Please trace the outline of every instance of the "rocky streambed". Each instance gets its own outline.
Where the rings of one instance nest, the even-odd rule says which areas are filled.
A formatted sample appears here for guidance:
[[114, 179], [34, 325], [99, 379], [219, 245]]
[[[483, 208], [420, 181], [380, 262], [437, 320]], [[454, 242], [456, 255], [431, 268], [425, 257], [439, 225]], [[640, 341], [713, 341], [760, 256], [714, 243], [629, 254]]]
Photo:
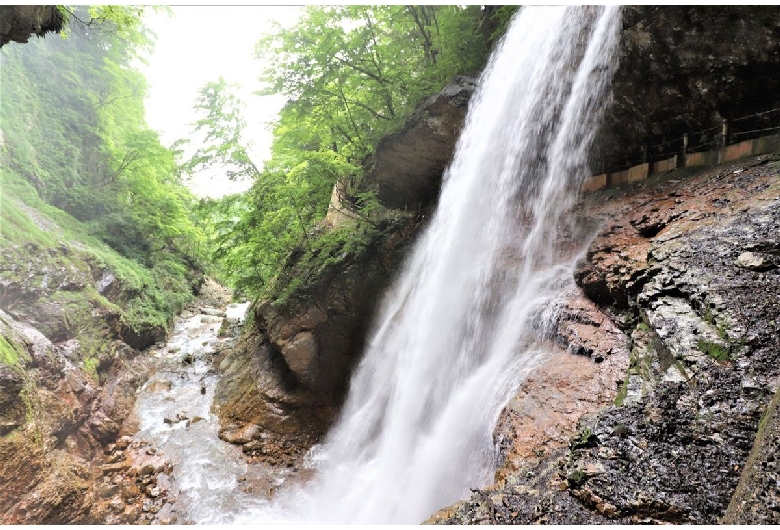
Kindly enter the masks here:
[[219, 378], [215, 366], [233, 344], [238, 327], [230, 327], [243, 320], [249, 303], [228, 305], [226, 309], [207, 305], [181, 314], [168, 341], [147, 350], [144, 362], [151, 376], [138, 391], [134, 409], [122, 429], [128, 433], [106, 448], [107, 457], [97, 494], [107, 506], [104, 522], [111, 524], [142, 523], [165, 524], [229, 524], [238, 515], [253, 507], [265, 503], [270, 491], [280, 483], [287, 471], [256, 463], [250, 465], [240, 448], [218, 438], [219, 420], [211, 411], [215, 385]]

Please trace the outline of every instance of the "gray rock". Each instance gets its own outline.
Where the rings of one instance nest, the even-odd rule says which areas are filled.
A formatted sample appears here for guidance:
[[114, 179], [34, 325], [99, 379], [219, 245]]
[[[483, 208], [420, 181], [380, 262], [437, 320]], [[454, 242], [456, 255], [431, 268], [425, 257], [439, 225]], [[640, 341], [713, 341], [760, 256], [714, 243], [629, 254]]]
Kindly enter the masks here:
[[372, 167], [364, 179], [367, 188], [377, 190], [379, 201], [389, 208], [416, 210], [419, 206], [426, 206], [437, 197], [443, 172], [451, 157], [464, 120], [469, 100], [476, 87], [475, 79], [459, 75], [437, 95], [430, 98], [409, 118], [401, 131], [385, 138], [378, 144]]
[[282, 347], [282, 354], [289, 368], [298, 378], [301, 382], [308, 383], [312, 383], [316, 377], [316, 368], [318, 353], [318, 347], [314, 334], [308, 331], [304, 331], [296, 335]]
[[737, 266], [748, 270], [759, 271], [767, 270], [772, 267], [772, 264], [767, 261], [763, 256], [752, 252], [742, 252], [735, 262]]

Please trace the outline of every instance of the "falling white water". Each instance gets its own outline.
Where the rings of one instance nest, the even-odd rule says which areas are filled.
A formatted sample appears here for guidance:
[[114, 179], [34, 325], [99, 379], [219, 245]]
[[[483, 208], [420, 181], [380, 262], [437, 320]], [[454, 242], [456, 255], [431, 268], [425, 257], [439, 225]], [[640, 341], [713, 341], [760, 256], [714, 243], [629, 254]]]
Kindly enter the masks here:
[[[437, 212], [406, 263], [403, 273], [387, 297], [364, 356], [355, 373], [342, 417], [313, 456], [318, 473], [306, 486], [282, 492], [270, 508], [274, 516], [300, 522], [419, 523], [440, 508], [469, 495], [469, 489], [486, 485], [494, 470], [493, 429], [500, 410], [522, 379], [544, 356], [543, 340], [555, 323], [555, 301], [566, 278], [570, 278], [572, 255], [556, 249], [557, 228], [575, 199], [582, 178], [587, 174], [586, 156], [609, 92], [620, 20], [618, 7], [527, 7], [516, 16], [479, 82], [452, 164], [446, 172]], [[271, 517], [269, 512], [248, 514], [248, 521]]]

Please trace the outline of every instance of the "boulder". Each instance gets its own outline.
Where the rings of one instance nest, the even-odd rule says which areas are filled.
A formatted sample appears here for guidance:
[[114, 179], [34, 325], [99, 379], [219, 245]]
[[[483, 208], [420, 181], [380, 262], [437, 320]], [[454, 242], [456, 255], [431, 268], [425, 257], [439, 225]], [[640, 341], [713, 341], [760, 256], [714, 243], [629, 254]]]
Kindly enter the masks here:
[[739, 267], [750, 270], [761, 271], [772, 268], [772, 264], [769, 262], [762, 256], [752, 252], [744, 252], [738, 256], [735, 263]]
[[469, 100], [476, 88], [476, 79], [463, 76], [458, 76], [438, 94], [430, 98], [416, 110], [400, 131], [383, 139], [377, 146], [375, 155], [367, 164], [370, 168], [364, 179], [364, 185], [369, 189], [377, 191], [379, 201], [388, 208], [416, 210], [429, 204], [437, 199], [443, 172], [450, 161], [466, 114]]
[[[780, 276], [775, 268], [757, 272], [749, 267], [775, 258], [780, 230], [780, 158], [763, 156], [705, 170], [694, 176], [684, 170], [634, 188], [588, 194], [579, 205], [578, 217], [603, 223], [576, 274], [577, 281], [601, 308], [567, 302], [557, 331], [559, 343], [573, 344], [570, 353], [586, 354], [600, 365], [610, 363], [623, 346], [631, 350], [622, 382], [614, 372], [603, 389], [616, 391], [613, 405], [580, 416], [578, 430], [563, 446], [559, 437], [572, 427], [570, 415], [599, 393], [586, 391], [588, 398], [559, 400], [560, 390], [571, 391], [551, 377], [549, 367], [532, 374], [503, 412], [495, 435], [505, 461], [496, 474], [497, 483], [433, 517], [429, 522], [477, 524], [590, 524], [683, 523], [779, 524], [777, 487], [778, 380], [780, 376], [780, 324], [776, 307], [780, 292]], [[555, 385], [541, 404], [528, 385]], [[536, 428], [563, 412], [564, 416], [535, 440]], [[568, 369], [571, 383], [581, 370]]]
[[315, 337], [310, 331], [303, 331], [296, 335], [282, 346], [281, 351], [286, 363], [290, 369], [300, 381], [306, 384], [316, 383], [317, 379], [316, 369], [317, 370], [318, 349]]

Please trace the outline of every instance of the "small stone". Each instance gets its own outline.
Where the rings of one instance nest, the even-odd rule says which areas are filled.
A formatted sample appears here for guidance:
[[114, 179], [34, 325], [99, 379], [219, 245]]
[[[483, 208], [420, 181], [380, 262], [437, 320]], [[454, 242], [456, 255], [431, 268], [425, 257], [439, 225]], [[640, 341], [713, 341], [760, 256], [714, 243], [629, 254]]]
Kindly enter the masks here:
[[136, 498], [141, 494], [140, 489], [137, 485], [133, 484], [127, 484], [121, 488], [121, 495], [123, 499], [128, 500]]
[[194, 417], [188, 420], [187, 423], [187, 427], [188, 427], [193, 424], [196, 423], [203, 421], [204, 421], [204, 418], [198, 416], [194, 416]]
[[736, 263], [737, 266], [748, 270], [761, 271], [766, 270], [772, 267], [772, 264], [767, 262], [764, 257], [752, 252], [744, 252], [737, 258]]
[[108, 505], [111, 511], [117, 514], [123, 512], [125, 506], [123, 501], [119, 498], [113, 498]]
[[110, 456], [109, 456], [106, 462], [109, 464], [114, 464], [124, 459], [124, 451], [119, 450]]
[[158, 393], [167, 392], [171, 390], [172, 384], [170, 381], [164, 380], [156, 380], [149, 383], [146, 388], [149, 392], [154, 393]]
[[127, 469], [127, 465], [123, 462], [114, 463], [105, 465], [104, 464], [101, 468], [103, 472], [103, 475], [107, 475], [115, 473], [121, 472]]
[[242, 445], [242, 451], [245, 453], [251, 453], [256, 451], [263, 452], [263, 442], [259, 440], [252, 440]]
[[597, 511], [608, 517], [615, 517], [618, 512], [616, 507], [610, 503], [603, 501], [596, 503]]
[[120, 489], [118, 485], [110, 484], [108, 485], [103, 485], [99, 490], [99, 496], [104, 499], [107, 499], [112, 497], [118, 493]]
[[583, 473], [589, 477], [595, 476], [606, 473], [604, 466], [599, 462], [594, 463], [587, 463], [583, 469]]
[[145, 464], [138, 472], [138, 476], [141, 477], [146, 477], [153, 474], [155, 471], [155, 466], [151, 464]]
[[232, 426], [234, 427], [222, 429], [219, 433], [219, 437], [225, 441], [236, 444], [245, 444], [259, 437], [261, 433], [261, 430], [259, 426], [252, 424], [248, 424], [243, 427]]

